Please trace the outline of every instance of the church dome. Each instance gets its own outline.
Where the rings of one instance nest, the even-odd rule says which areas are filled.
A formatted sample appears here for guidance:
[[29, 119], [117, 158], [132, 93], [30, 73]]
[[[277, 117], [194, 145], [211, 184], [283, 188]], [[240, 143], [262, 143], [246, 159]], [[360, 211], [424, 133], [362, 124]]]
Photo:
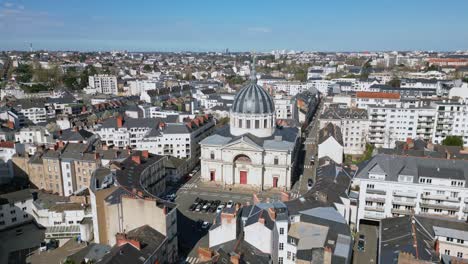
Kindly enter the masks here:
[[273, 99], [262, 87], [257, 84], [255, 69], [255, 58], [254, 58], [250, 80], [250, 83], [243, 87], [236, 95], [231, 108], [230, 123], [230, 131], [232, 135], [239, 136], [248, 133], [258, 137], [269, 137], [274, 133], [275, 127], [275, 109]]
[[232, 106], [232, 112], [238, 113], [251, 114], [260, 114], [273, 113], [275, 109], [274, 110], [274, 105], [273, 100], [269, 94], [260, 86], [256, 82], [256, 78], [252, 79], [251, 77], [251, 82], [242, 88], [237, 94], [234, 99]]

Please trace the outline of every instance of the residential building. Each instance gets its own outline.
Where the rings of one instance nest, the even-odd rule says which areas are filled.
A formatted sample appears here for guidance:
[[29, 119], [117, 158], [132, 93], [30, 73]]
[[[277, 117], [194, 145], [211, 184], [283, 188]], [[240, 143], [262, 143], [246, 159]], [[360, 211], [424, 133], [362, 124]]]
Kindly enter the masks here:
[[323, 110], [319, 118], [320, 124], [320, 129], [324, 128], [329, 122], [341, 128], [343, 136], [343, 140], [344, 154], [357, 155], [363, 154], [366, 149], [366, 145], [368, 141], [369, 128], [370, 122], [368, 118], [367, 110], [363, 109], [343, 107], [333, 105]]
[[111, 94], [118, 95], [117, 78], [116, 76], [106, 75], [95, 75], [93, 76], [89, 76], [89, 81], [88, 79], [89, 86], [95, 93], [106, 94]]
[[354, 184], [359, 186], [358, 223], [361, 219], [372, 220], [379, 220], [387, 217], [412, 214], [433, 215], [456, 219], [467, 219], [468, 211], [468, 194], [466, 183], [468, 168], [468, 161], [408, 156], [402, 156], [378, 154], [360, 166], [354, 179]]
[[177, 258], [177, 214], [176, 205], [157, 197], [165, 191], [166, 176], [164, 163], [167, 157], [151, 155], [147, 151], [137, 152], [122, 162], [112, 164], [111, 169], [105, 168], [99, 168], [94, 172], [90, 186], [90, 191], [92, 208], [94, 236], [95, 242], [114, 246], [118, 241], [115, 235], [147, 225], [157, 231], [167, 238], [167, 246], [166, 256], [167, 262], [175, 262]]
[[332, 123], [328, 123], [324, 128], [320, 129], [319, 134], [318, 143], [317, 141], [318, 149], [318, 158], [328, 157], [332, 159], [336, 163], [340, 164], [343, 163], [343, 149], [344, 151], [343, 142], [343, 138], [342, 133], [340, 127]]

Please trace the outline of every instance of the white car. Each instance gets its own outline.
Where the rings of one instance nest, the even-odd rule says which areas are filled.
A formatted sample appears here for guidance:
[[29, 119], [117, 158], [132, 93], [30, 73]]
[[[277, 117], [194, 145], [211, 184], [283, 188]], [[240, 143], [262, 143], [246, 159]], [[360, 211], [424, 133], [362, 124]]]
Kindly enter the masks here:
[[227, 203], [226, 208], [232, 208], [233, 206], [233, 201], [231, 200]]
[[209, 222], [205, 221], [203, 222], [201, 227], [203, 228], [201, 229], [205, 229], [209, 228], [210, 224]]
[[216, 212], [217, 213], [221, 213], [222, 209], [223, 211], [224, 205], [222, 204], [218, 206]]

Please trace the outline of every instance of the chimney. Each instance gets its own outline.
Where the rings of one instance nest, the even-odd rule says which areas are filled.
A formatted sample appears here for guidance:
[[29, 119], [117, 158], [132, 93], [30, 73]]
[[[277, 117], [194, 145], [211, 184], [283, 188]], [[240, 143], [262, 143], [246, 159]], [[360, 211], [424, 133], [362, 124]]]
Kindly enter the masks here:
[[61, 139], [58, 143], [58, 147], [61, 148], [63, 148], [65, 144], [64, 143]]
[[147, 158], [145, 159], [149, 158], [149, 151], [147, 150], [143, 150], [142, 153], [142, 157]]
[[119, 115], [116, 119], [117, 121], [117, 127], [120, 128], [123, 126], [123, 117]]
[[133, 156], [132, 157], [132, 161], [138, 164], [141, 164], [141, 159], [139, 155], [135, 155]]

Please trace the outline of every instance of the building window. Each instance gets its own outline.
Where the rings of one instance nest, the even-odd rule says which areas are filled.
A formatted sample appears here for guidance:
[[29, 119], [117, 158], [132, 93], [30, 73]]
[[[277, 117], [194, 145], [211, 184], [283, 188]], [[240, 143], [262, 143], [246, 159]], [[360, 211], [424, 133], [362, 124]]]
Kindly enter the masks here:
[[370, 189], [374, 189], [375, 185], [374, 187], [374, 184], [367, 184], [367, 188]]
[[260, 121], [259, 120], [255, 120], [255, 128], [259, 128], [260, 124]]
[[279, 232], [282, 236], [284, 233], [284, 228], [280, 228]]
[[279, 243], [279, 250], [283, 250], [284, 248], [284, 243]]
[[278, 165], [279, 162], [278, 157], [274, 157], [274, 165]]
[[453, 238], [449, 237], [448, 238], [447, 236], [446, 241], [451, 242], [453, 242]]
[[287, 253], [287, 259], [291, 259], [291, 253], [289, 250]]
[[464, 244], [464, 240], [462, 239], [457, 239], [457, 243]]
[[246, 126], [247, 129], [251, 128], [250, 124], [250, 120], [246, 120], [247, 123]]
[[292, 253], [292, 261], [295, 261], [296, 259], [296, 254], [294, 253]]
[[16, 220], [16, 217], [15, 217], [11, 219], [12, 222], [16, 222], [17, 218]]
[[445, 255], [450, 255], [450, 250], [446, 249], [445, 248], [445, 253], [444, 251]]
[[212, 152], [210, 153], [210, 157], [213, 161], [215, 159], [215, 155], [214, 152]]
[[463, 258], [463, 253], [461, 252], [457, 252], [457, 257], [459, 258]]
[[283, 258], [284, 257], [279, 257], [278, 260], [278, 264], [283, 264], [284, 263]]

